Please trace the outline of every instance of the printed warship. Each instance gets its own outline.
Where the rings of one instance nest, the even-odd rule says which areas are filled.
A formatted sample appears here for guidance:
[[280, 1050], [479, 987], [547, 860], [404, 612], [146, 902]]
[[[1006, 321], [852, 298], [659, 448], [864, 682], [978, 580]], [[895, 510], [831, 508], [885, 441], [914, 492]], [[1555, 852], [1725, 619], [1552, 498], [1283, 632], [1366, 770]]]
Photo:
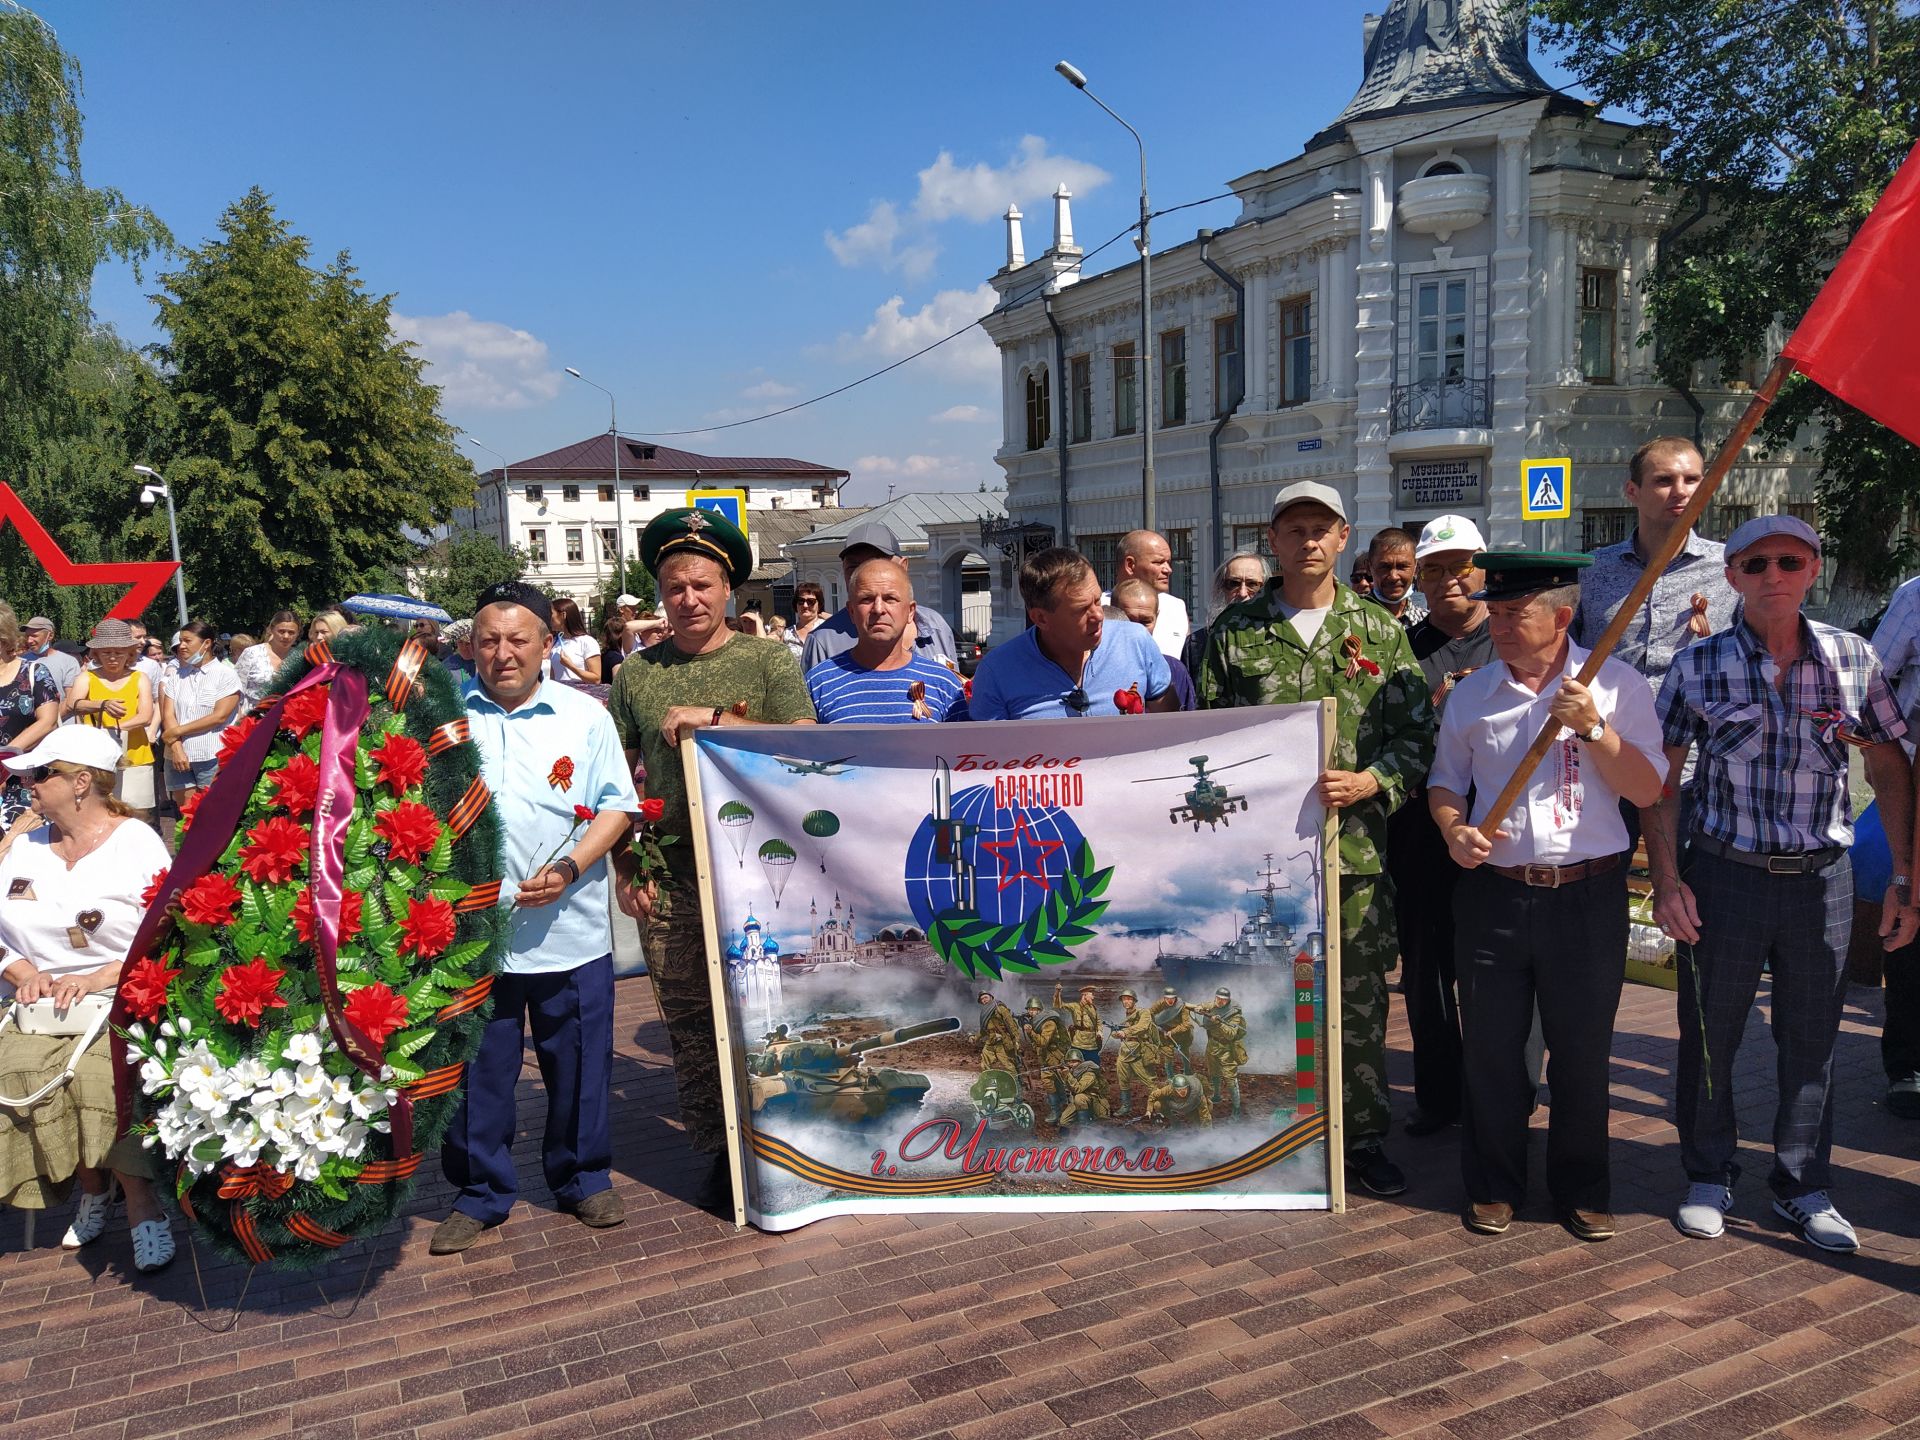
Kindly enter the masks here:
[[1267, 854], [1258, 875], [1264, 886], [1246, 892], [1257, 900], [1235, 939], [1199, 957], [1161, 953], [1156, 962], [1167, 983], [1188, 997], [1209, 993], [1218, 985], [1233, 986], [1255, 969], [1277, 976], [1284, 975], [1313, 940], [1312, 936], [1300, 937], [1276, 914], [1275, 903], [1281, 873], [1272, 866], [1273, 855]]

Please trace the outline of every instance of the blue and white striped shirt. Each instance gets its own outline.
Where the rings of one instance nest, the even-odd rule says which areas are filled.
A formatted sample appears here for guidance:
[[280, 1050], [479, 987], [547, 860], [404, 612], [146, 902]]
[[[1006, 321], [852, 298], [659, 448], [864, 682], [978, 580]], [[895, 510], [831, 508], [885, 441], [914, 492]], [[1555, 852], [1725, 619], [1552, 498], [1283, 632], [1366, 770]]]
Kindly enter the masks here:
[[851, 651], [844, 651], [820, 662], [806, 672], [805, 681], [821, 724], [877, 723], [886, 724], [911, 723], [918, 719], [909, 691], [915, 681], [924, 683], [924, 719], [935, 721], [969, 719], [963, 682], [952, 670], [916, 652], [900, 669], [870, 670], [853, 663]]

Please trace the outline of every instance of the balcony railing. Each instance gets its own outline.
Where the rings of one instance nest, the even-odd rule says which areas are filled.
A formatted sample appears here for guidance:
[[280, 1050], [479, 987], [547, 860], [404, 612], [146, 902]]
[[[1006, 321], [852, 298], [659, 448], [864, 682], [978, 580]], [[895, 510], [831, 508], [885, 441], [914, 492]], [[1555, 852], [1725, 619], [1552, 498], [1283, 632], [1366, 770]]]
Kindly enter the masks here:
[[1436, 429], [1475, 429], [1488, 427], [1490, 423], [1489, 386], [1485, 380], [1435, 379], [1393, 388], [1390, 430], [1397, 432]]

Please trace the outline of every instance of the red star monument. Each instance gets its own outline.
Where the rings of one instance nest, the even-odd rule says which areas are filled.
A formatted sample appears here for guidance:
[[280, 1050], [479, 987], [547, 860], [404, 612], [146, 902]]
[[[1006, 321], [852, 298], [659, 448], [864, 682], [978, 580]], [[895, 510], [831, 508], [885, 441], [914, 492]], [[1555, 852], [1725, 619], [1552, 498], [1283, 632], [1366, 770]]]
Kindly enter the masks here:
[[11, 521], [54, 582], [62, 586], [99, 585], [124, 585], [130, 587], [124, 597], [107, 613], [107, 618], [138, 619], [170, 581], [177, 567], [173, 561], [84, 563], [71, 561], [48, 531], [42, 526], [11, 487], [0, 482], [0, 528]]

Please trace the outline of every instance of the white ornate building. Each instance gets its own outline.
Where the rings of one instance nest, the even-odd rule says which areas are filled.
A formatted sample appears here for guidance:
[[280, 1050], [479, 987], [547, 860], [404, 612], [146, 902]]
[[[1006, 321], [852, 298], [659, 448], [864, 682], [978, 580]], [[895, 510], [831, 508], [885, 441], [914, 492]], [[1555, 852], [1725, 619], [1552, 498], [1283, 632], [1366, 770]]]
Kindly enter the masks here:
[[[1630, 452], [1655, 434], [1694, 434], [1709, 454], [1745, 403], [1753, 377], [1700, 376], [1688, 395], [1658, 383], [1647, 348], [1641, 286], [1666, 234], [1698, 217], [1646, 183], [1650, 157], [1632, 131], [1551, 90], [1529, 62], [1523, 7], [1500, 0], [1396, 0], [1364, 26], [1364, 80], [1348, 107], [1291, 159], [1232, 180], [1242, 211], [1232, 226], [1153, 254], [1157, 522], [1176, 555], [1175, 587], [1204, 615], [1204, 577], [1233, 550], [1262, 546], [1272, 495], [1287, 482], [1312, 477], [1342, 491], [1356, 532], [1351, 552], [1388, 523], [1417, 528], [1445, 510], [1475, 517], [1494, 546], [1543, 542], [1583, 549], [1624, 538], [1632, 523], [1621, 489]], [[1067, 191], [1055, 194], [1053, 245], [1028, 261], [1017, 208], [1008, 212], [1008, 264], [991, 280], [1003, 304], [985, 324], [1001, 350], [1008, 514], [1083, 550], [1109, 580], [1118, 537], [1141, 522], [1141, 444], [1134, 367], [1140, 339], [1139, 273], [1132, 265], [1081, 281]], [[1789, 508], [1812, 519], [1812, 466], [1751, 461], [1731, 474], [1702, 528], [1716, 537], [1750, 515]], [[1573, 459], [1573, 520], [1522, 527], [1519, 471], [1524, 459]]]

